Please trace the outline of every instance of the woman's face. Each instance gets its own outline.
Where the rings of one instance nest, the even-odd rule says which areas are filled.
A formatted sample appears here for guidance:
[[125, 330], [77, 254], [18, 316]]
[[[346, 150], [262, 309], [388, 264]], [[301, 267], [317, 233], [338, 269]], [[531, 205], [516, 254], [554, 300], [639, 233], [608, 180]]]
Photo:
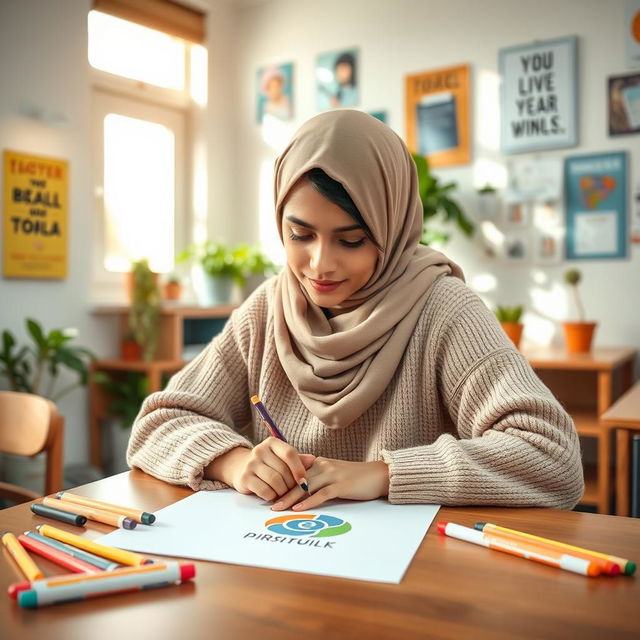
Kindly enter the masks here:
[[284, 203], [282, 224], [287, 263], [314, 303], [330, 310], [335, 314], [341, 311], [334, 308], [367, 284], [374, 272], [379, 254], [378, 250], [355, 220], [341, 208], [320, 194], [307, 178], [303, 178], [292, 188]]

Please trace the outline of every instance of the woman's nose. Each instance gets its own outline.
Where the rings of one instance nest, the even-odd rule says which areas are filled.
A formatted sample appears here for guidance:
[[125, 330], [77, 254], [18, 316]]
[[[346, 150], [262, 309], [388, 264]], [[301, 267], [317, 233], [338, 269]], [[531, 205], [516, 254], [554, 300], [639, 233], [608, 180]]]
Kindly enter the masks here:
[[325, 275], [334, 271], [336, 267], [336, 262], [334, 253], [329, 245], [323, 242], [316, 242], [310, 249], [310, 266], [314, 271], [315, 275]]

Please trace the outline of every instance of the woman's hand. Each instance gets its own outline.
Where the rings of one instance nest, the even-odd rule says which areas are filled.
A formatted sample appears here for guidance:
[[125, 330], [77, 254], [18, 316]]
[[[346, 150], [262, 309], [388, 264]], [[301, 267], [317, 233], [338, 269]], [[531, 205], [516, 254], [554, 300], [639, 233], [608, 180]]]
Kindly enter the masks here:
[[[286, 494], [299, 485], [306, 482], [306, 469], [314, 463], [315, 456], [308, 454], [299, 454], [295, 448], [277, 438], [269, 437], [252, 449], [237, 447], [217, 458], [206, 468], [205, 477], [223, 481], [243, 494], [255, 494], [267, 502]], [[300, 494], [305, 495], [303, 489], [299, 488]]]
[[382, 461], [368, 462], [352, 462], [318, 457], [307, 470], [307, 479], [309, 487], [309, 495], [305, 494], [300, 487], [294, 487], [271, 508], [278, 511], [288, 509], [299, 511], [311, 509], [333, 498], [342, 498], [356, 500], [371, 500], [388, 495], [389, 487], [389, 478], [388, 465]]

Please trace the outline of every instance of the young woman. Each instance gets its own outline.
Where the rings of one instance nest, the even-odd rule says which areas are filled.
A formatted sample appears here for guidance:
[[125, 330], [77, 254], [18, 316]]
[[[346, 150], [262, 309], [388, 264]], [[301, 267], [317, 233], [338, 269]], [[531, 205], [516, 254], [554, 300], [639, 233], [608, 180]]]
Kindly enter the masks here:
[[[366, 500], [387, 496], [390, 502], [573, 508], [583, 493], [583, 479], [578, 438], [571, 419], [509, 341], [492, 314], [463, 281], [460, 269], [442, 254], [421, 245], [422, 211], [414, 163], [403, 142], [390, 128], [361, 111], [342, 110], [323, 113], [304, 124], [275, 164], [275, 217], [286, 252], [285, 270], [258, 289], [230, 318], [221, 334], [193, 361], [172, 378], [167, 389], [148, 397], [134, 426], [128, 450], [128, 463], [170, 483], [187, 485], [196, 490], [230, 487], [272, 502], [271, 509], [309, 510], [332, 498]], [[259, 395], [287, 442], [270, 437], [249, 400]]]

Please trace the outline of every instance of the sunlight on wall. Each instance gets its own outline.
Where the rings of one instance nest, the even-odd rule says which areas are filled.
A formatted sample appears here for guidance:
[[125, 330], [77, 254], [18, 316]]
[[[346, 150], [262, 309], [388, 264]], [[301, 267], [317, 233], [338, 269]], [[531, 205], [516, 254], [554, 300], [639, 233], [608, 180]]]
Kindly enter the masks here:
[[481, 70], [478, 76], [476, 96], [474, 100], [478, 115], [476, 121], [482, 125], [476, 127], [475, 134], [479, 145], [488, 151], [498, 152], [500, 148], [500, 121], [499, 96], [500, 78], [498, 73], [494, 71]]
[[191, 45], [190, 50], [190, 94], [193, 101], [200, 107], [206, 107], [208, 95], [208, 66], [207, 49], [200, 45]]
[[262, 125], [261, 129], [263, 141], [279, 155], [287, 145], [291, 138], [293, 133], [293, 124], [283, 121], [273, 115], [264, 113]]
[[469, 286], [478, 293], [487, 293], [496, 289], [498, 284], [497, 279], [493, 274], [483, 273], [472, 276], [469, 282]]
[[269, 258], [276, 264], [281, 265], [285, 263], [285, 255], [283, 246], [278, 233], [274, 215], [273, 190], [273, 161], [269, 160], [263, 160], [260, 170], [259, 199], [259, 241], [262, 249]]
[[192, 238], [194, 242], [199, 244], [206, 241], [208, 233], [207, 225], [208, 221], [207, 211], [208, 191], [207, 166], [206, 146], [204, 142], [194, 142], [193, 165], [193, 213]]
[[507, 169], [505, 165], [487, 158], [480, 158], [473, 163], [473, 185], [477, 190], [488, 184], [498, 189], [503, 189], [507, 186], [508, 176]]

